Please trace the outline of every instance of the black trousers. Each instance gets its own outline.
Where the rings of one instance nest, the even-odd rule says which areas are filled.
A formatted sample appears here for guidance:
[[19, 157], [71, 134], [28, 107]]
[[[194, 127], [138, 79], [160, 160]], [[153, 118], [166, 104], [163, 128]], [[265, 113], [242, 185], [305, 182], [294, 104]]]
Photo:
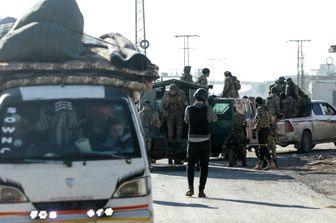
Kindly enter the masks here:
[[260, 145], [259, 149], [260, 151], [259, 160], [262, 161], [263, 161], [265, 157], [268, 160], [272, 159], [271, 158], [269, 151], [268, 142], [268, 137], [270, 133], [270, 129], [268, 128], [260, 128], [258, 132], [258, 141]]
[[188, 142], [187, 153], [187, 157], [188, 163], [187, 168], [188, 182], [188, 186], [193, 188], [194, 186], [194, 175], [195, 165], [197, 161], [199, 161], [200, 169], [200, 179], [199, 188], [200, 190], [204, 190], [207, 179], [208, 174], [208, 170], [210, 151], [210, 142], [208, 139], [207, 141], [194, 143], [192, 142]]

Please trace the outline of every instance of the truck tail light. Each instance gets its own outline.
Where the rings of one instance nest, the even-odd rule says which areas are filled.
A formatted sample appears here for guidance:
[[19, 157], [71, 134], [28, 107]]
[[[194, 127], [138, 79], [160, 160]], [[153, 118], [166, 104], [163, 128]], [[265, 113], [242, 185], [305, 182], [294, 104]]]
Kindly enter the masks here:
[[288, 132], [294, 132], [294, 127], [290, 121], [286, 120], [285, 123], [285, 131]]

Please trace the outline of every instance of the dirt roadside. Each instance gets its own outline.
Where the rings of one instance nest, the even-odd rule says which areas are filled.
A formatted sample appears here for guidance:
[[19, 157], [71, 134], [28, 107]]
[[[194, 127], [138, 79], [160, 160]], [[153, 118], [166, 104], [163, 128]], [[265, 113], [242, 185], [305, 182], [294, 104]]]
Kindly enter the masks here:
[[303, 154], [298, 154], [294, 152], [284, 153], [279, 152], [279, 164], [281, 169], [289, 171], [291, 175], [301, 182], [307, 185], [317, 192], [324, 194], [328, 198], [332, 199], [336, 201], [336, 150], [334, 144], [322, 144], [317, 146], [311, 153]]

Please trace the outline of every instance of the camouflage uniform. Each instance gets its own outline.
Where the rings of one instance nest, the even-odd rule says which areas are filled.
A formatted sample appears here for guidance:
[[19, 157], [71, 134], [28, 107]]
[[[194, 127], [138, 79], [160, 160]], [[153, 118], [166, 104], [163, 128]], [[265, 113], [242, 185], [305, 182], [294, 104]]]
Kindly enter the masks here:
[[310, 115], [311, 115], [311, 101], [307, 95], [302, 95], [304, 96], [300, 96], [297, 101], [298, 107], [298, 117], [306, 117]]
[[213, 85], [208, 85], [208, 81], [207, 78], [209, 77], [210, 73], [210, 69], [208, 68], [203, 68], [202, 71], [202, 75], [200, 75], [198, 79], [195, 83], [202, 86], [206, 89], [212, 89], [213, 87]]
[[270, 130], [268, 138], [268, 147], [271, 152], [271, 156], [274, 162], [277, 167], [277, 161], [276, 144], [276, 124], [278, 120], [276, 115], [275, 115], [270, 109], [267, 114], [268, 114], [269, 121], [270, 125]]
[[287, 80], [286, 91], [287, 92], [285, 92], [287, 96], [291, 96], [293, 99], [297, 100], [299, 96], [299, 89], [297, 85], [295, 85], [291, 78], [288, 78]]
[[258, 134], [258, 138], [259, 148], [257, 154], [259, 155], [258, 157], [258, 161], [256, 166], [255, 169], [260, 170], [261, 170], [263, 165], [262, 164], [266, 158], [268, 162], [268, 165], [263, 169], [275, 168], [273, 160], [270, 155], [269, 152], [268, 141], [269, 143], [270, 125], [271, 125], [270, 121], [270, 117], [268, 108], [264, 105], [262, 103], [262, 98], [258, 97], [256, 99], [256, 103], [258, 106], [256, 110], [256, 115], [253, 121], [253, 138], [256, 138], [256, 133]]
[[282, 111], [284, 118], [291, 118], [296, 117], [298, 112], [297, 103], [291, 96], [287, 96], [282, 102]]
[[280, 117], [280, 98], [277, 94], [273, 93], [268, 97], [266, 99], [266, 105], [270, 111], [271, 112], [277, 117]]
[[311, 99], [307, 96], [309, 95], [303, 95], [304, 101], [305, 101], [304, 105], [303, 114], [305, 117], [308, 116], [312, 115], [311, 114]]
[[277, 95], [278, 93], [279, 97], [282, 92], [285, 93], [286, 89], [286, 85], [285, 78], [283, 77], [281, 77], [276, 81], [275, 82], [274, 88], [276, 89], [276, 93]]
[[224, 86], [221, 96], [227, 98], [239, 98], [239, 94], [238, 91], [235, 86], [235, 81], [233, 77], [230, 72], [230, 74], [225, 75]]
[[161, 123], [158, 115], [156, 111], [154, 111], [152, 107], [151, 108], [150, 103], [145, 103], [143, 108], [138, 114], [140, 121], [141, 121], [144, 132], [146, 147], [148, 153], [151, 149], [152, 143], [152, 138], [159, 135], [159, 130], [161, 126]]
[[191, 74], [186, 74], [184, 73], [180, 79], [180, 80], [193, 83], [192, 76]]
[[183, 73], [181, 78], [180, 79], [180, 80], [193, 83], [192, 76], [190, 73], [190, 71], [191, 67], [189, 66], [185, 66], [184, 69], [184, 73]]
[[242, 166], [246, 166], [246, 161], [245, 136], [245, 120], [244, 115], [240, 114], [239, 112], [235, 111], [234, 114], [234, 131], [232, 136], [231, 137], [227, 146], [228, 151], [229, 166], [233, 166], [236, 164], [236, 160], [238, 159], [242, 160]]
[[168, 92], [165, 92], [161, 100], [160, 106], [160, 110], [167, 124], [168, 143], [174, 143], [173, 137], [174, 139], [174, 132], [176, 137], [175, 143], [179, 144], [181, 142], [182, 132], [184, 124], [184, 111], [187, 104], [187, 99], [185, 93], [181, 90], [174, 84], [171, 84]]
[[198, 79], [196, 82], [196, 84], [204, 86], [206, 88], [208, 88], [208, 84], [207, 77], [206, 75], [202, 74]]
[[260, 105], [256, 110], [256, 116], [254, 117], [253, 124], [253, 129], [258, 131], [259, 129], [264, 128], [269, 128], [270, 124], [269, 115], [267, 114], [268, 110], [268, 108], [264, 105]]

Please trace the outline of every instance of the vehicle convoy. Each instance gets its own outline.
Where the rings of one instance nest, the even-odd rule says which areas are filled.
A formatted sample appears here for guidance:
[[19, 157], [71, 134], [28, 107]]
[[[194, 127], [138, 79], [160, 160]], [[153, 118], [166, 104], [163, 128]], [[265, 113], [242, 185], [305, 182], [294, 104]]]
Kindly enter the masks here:
[[[151, 63], [144, 55], [139, 53], [134, 45], [119, 34], [114, 35], [110, 34], [107, 39], [102, 39], [93, 45], [82, 43], [85, 50], [79, 58], [52, 60], [46, 60], [45, 44], [29, 49], [29, 41], [35, 38], [44, 39], [43, 34], [39, 33], [35, 35], [32, 29], [24, 54], [31, 51], [29, 58], [21, 57], [15, 60], [14, 49], [9, 60], [3, 46], [12, 40], [4, 41], [8, 36], [0, 38], [0, 110], [1, 139], [0, 154], [0, 222], [14, 223], [19, 222], [153, 222], [153, 212], [150, 174], [143, 134], [135, 105], [137, 92], [149, 90], [158, 75], [158, 67]], [[114, 39], [114, 46], [128, 52], [118, 51], [117, 54], [126, 56], [119, 58], [119, 63], [112, 61], [108, 41]], [[62, 4], [76, 1], [62, 1], [51, 1]], [[24, 38], [24, 34], [17, 32], [17, 36]], [[40, 12], [35, 7], [34, 13]], [[55, 50], [60, 46], [53, 46]], [[127, 47], [122, 46], [123, 42]]]
[[298, 151], [304, 153], [309, 152], [313, 149], [316, 144], [321, 143], [336, 142], [336, 110], [328, 103], [323, 101], [313, 100], [311, 106], [312, 111], [310, 116], [306, 117], [291, 118], [287, 119], [282, 119], [277, 122], [277, 144], [283, 147], [288, 145], [293, 144]]
[[185, 123], [182, 131], [182, 138], [180, 146], [174, 146], [168, 145], [167, 136], [167, 122], [164, 117], [160, 110], [161, 99], [163, 98], [165, 92], [167, 92], [171, 84], [175, 84], [180, 90], [184, 92], [188, 106], [194, 102], [193, 95], [196, 90], [202, 86], [192, 83], [174, 79], [169, 80], [161, 81], [154, 83], [152, 89], [146, 92], [141, 95], [141, 102], [148, 100], [152, 103], [153, 109], [159, 113], [159, 116], [162, 121], [162, 126], [160, 130], [160, 134], [154, 137], [152, 141], [152, 148], [149, 152], [153, 162], [154, 162], [158, 159], [166, 158], [173, 159], [175, 163], [179, 163], [186, 158], [187, 136], [188, 131], [188, 127]]
[[[218, 121], [210, 124], [211, 138], [211, 156], [216, 157], [221, 153], [225, 152], [225, 145], [232, 136], [234, 128], [233, 123], [233, 107], [236, 107], [238, 112], [244, 115], [246, 123], [246, 134], [248, 146], [254, 147], [256, 143], [256, 139], [252, 139], [252, 123], [255, 110], [250, 100], [238, 98], [221, 98], [210, 94], [208, 102], [213, 108], [218, 117]], [[174, 159], [178, 163], [182, 160], [186, 160], [187, 138], [188, 127], [185, 123], [183, 130], [181, 147], [169, 148], [167, 141], [167, 129], [165, 125], [161, 128], [161, 134], [153, 138], [150, 154], [153, 162], [158, 159], [167, 158]], [[164, 122], [160, 109], [161, 98], [167, 90], [169, 86], [173, 83], [185, 92], [187, 98], [188, 106], [194, 102], [193, 95], [197, 88], [203, 87], [193, 83], [172, 79], [169, 80], [155, 82], [152, 89], [141, 95], [141, 101], [150, 100], [153, 107], [158, 112], [161, 119]]]

